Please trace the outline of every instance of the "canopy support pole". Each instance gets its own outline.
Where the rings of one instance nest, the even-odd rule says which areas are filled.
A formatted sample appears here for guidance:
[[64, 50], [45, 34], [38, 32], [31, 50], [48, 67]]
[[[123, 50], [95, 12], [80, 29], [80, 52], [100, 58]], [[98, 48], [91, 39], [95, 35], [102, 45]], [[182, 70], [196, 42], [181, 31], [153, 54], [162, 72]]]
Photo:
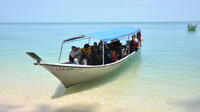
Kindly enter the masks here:
[[128, 54], [130, 54], [130, 46], [131, 48], [130, 43], [130, 38], [128, 34], [128, 46], [129, 46], [128, 50]]
[[102, 65], [104, 65], [104, 42], [103, 40], [102, 47], [102, 55], [103, 53], [102, 58]]
[[58, 63], [60, 62], [62, 51], [63, 46], [64, 42], [63, 41], [61, 47], [60, 51]]
[[90, 44], [90, 38], [89, 36], [88, 44]]

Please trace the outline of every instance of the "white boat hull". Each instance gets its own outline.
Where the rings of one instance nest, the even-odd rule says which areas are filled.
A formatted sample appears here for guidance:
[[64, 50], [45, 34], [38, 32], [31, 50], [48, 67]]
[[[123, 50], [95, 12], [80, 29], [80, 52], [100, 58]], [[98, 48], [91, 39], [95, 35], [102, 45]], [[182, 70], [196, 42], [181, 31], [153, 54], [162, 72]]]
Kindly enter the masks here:
[[95, 65], [97, 66], [89, 65], [81, 65], [63, 64], [54, 64], [40, 63], [39, 65], [43, 66], [46, 69], [54, 75], [63, 83], [65, 87], [70, 87], [77, 84], [99, 78], [100, 77], [113, 71], [127, 62], [129, 62], [133, 61], [133, 57], [135, 57], [139, 52], [140, 54], [140, 49], [136, 52], [134, 52], [130, 54], [130, 55], [116, 62], [110, 64], [102, 65]]

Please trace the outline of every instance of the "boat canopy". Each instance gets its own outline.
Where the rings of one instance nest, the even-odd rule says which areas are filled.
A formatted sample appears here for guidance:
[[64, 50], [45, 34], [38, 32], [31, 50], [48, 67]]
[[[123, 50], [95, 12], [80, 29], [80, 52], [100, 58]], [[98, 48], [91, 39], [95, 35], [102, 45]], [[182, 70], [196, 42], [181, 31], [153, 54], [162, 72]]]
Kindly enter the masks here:
[[[131, 27], [120, 27], [122, 28], [117, 28], [105, 31], [93, 33], [85, 35], [81, 35], [76, 37], [73, 37], [63, 40], [60, 51], [60, 53], [58, 62], [59, 62], [61, 57], [63, 45], [66, 42], [71, 41], [79, 39], [88, 38], [89, 36], [89, 40], [91, 38], [95, 38], [101, 40], [105, 42], [107, 42], [117, 39], [127, 36], [135, 34], [141, 31], [140, 29]], [[104, 55], [103, 56], [103, 65], [104, 63]], [[104, 48], [103, 46], [103, 52], [102, 50], [103, 54], [104, 54]]]
[[121, 37], [132, 35], [136, 33], [140, 32], [140, 29], [131, 27], [120, 27], [122, 28], [118, 28], [105, 31], [99, 32], [89, 34], [85, 35], [89, 37], [94, 37], [104, 41], [105, 42], [106, 42], [116, 39], [123, 38]]
[[131, 27], [120, 27], [122, 28], [117, 28], [105, 31], [93, 33], [84, 35], [76, 36], [78, 37], [73, 37], [63, 40], [63, 44], [64, 43], [68, 41], [71, 41], [79, 39], [91, 37], [92, 38], [96, 38], [101, 40], [105, 42], [111, 41], [112, 40], [121, 38], [125, 36], [132, 35], [136, 33], [140, 32], [140, 29]]

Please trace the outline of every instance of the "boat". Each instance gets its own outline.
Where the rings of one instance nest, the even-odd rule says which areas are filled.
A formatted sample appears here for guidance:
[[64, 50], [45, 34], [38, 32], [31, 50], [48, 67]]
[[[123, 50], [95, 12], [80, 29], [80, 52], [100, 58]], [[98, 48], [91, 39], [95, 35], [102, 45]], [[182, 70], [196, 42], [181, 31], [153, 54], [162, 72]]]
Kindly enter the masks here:
[[190, 31], [195, 31], [197, 27], [197, 24], [193, 25], [195, 24], [188, 24], [187, 28], [189, 32]]
[[124, 27], [122, 28], [117, 28], [105, 31], [88, 34], [69, 38], [66, 39], [62, 41], [60, 52], [59, 59], [58, 63], [48, 63], [41, 59], [36, 53], [32, 52], [26, 52], [26, 54], [33, 58], [36, 62], [35, 65], [39, 65], [43, 67], [52, 74], [59, 79], [66, 88], [79, 84], [83, 82], [94, 80], [99, 78], [105, 75], [108, 75], [113, 71], [124, 65], [127, 61], [131, 62], [133, 58], [134, 57], [140, 53], [141, 49], [141, 47], [136, 51], [134, 51], [130, 52], [130, 46], [128, 50], [129, 54], [121, 59], [111, 63], [105, 63], [104, 56], [103, 54], [102, 57], [102, 64], [100, 65], [85, 65], [71, 64], [67, 64], [59, 61], [62, 54], [63, 45], [68, 42], [74, 41], [78, 41], [84, 38], [90, 38], [88, 39], [94, 38], [103, 41], [103, 48], [102, 53], [104, 54], [104, 44], [111, 42], [114, 40], [118, 39], [127, 38], [130, 42], [130, 38], [132, 35], [136, 35], [141, 32], [141, 30], [137, 28], [129, 27]]

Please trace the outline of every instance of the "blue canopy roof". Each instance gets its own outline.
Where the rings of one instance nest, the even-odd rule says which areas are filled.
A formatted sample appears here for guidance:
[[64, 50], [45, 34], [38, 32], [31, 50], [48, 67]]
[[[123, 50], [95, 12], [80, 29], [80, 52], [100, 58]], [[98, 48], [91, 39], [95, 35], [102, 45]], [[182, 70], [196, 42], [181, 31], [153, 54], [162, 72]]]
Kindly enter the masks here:
[[86, 36], [99, 38], [100, 39], [104, 41], [104, 42], [111, 41], [111, 40], [120, 38], [125, 36], [132, 35], [138, 32], [140, 32], [140, 29], [136, 28], [128, 27], [120, 27], [122, 28], [118, 28], [105, 31], [101, 32], [99, 32], [88, 34]]

